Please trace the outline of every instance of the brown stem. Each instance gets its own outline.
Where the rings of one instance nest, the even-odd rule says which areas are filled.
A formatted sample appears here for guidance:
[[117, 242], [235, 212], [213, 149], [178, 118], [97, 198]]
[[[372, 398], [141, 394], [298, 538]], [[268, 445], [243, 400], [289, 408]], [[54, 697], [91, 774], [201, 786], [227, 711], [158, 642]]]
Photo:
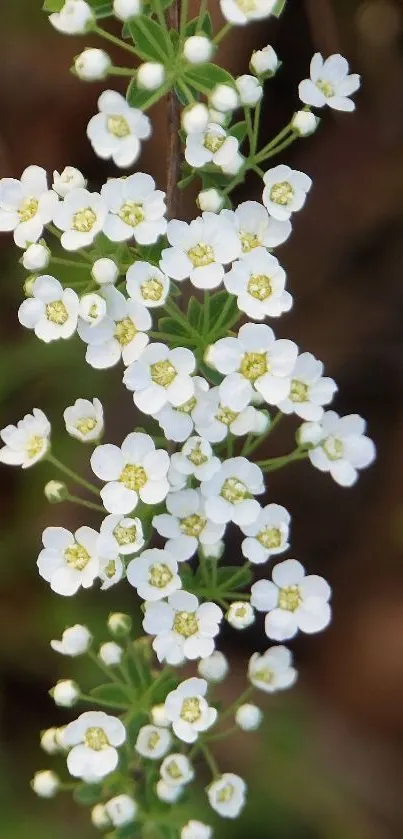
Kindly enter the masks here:
[[[180, 203], [180, 191], [177, 185], [180, 178], [180, 139], [179, 135], [180, 125], [180, 115], [179, 102], [173, 88], [168, 95], [168, 132], [167, 155], [167, 210], [168, 218], [178, 218]], [[169, 28], [179, 31], [180, 10], [181, 0], [174, 0], [170, 7], [169, 5], [167, 16]]]

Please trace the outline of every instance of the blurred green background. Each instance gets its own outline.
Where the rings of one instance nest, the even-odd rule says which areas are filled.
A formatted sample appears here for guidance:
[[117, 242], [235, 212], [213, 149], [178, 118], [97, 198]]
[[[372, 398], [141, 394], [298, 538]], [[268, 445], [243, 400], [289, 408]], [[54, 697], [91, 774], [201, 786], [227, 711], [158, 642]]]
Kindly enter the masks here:
[[[285, 66], [268, 88], [263, 134], [273, 136], [297, 106], [297, 83], [306, 76], [312, 52], [343, 52], [364, 79], [354, 116], [326, 113], [316, 137], [295, 145], [283, 159], [313, 176], [314, 186], [306, 210], [296, 219], [294, 235], [280, 252], [296, 302], [293, 313], [283, 318], [276, 332], [291, 337], [323, 360], [341, 388], [334, 407], [342, 412], [362, 412], [378, 447], [379, 460], [353, 490], [343, 490], [305, 464], [269, 478], [269, 498], [289, 507], [294, 519], [293, 552], [309, 568], [328, 577], [334, 588], [334, 626], [324, 635], [292, 643], [302, 678], [294, 692], [266, 702], [267, 720], [263, 733], [239, 736], [216, 752], [222, 768], [244, 774], [250, 782], [250, 805], [239, 823], [221, 823], [218, 836], [281, 839], [400, 839], [403, 834], [403, 606], [402, 523], [403, 395], [402, 386], [403, 234], [403, 4], [398, 0], [291, 0], [281, 19], [239, 31], [222, 51], [222, 60], [237, 73], [244, 72], [252, 49], [272, 42]], [[28, 783], [34, 771], [50, 763], [38, 744], [38, 729], [66, 722], [68, 715], [56, 710], [47, 692], [57, 679], [73, 675], [84, 685], [96, 677], [79, 661], [73, 665], [50, 651], [49, 638], [58, 638], [66, 625], [84, 621], [104, 641], [106, 615], [115, 608], [137, 612], [135, 598], [125, 585], [106, 593], [88, 592], [67, 600], [51, 594], [34, 567], [45, 525], [99, 523], [79, 509], [47, 506], [42, 495], [43, 484], [55, 474], [45, 465], [26, 473], [1, 468], [0, 703], [0, 839], [69, 839], [74, 833], [82, 839], [95, 835], [87, 815], [63, 795], [48, 804], [31, 794]], [[95, 189], [113, 170], [93, 156], [84, 129], [96, 106], [99, 86], [81, 84], [67, 72], [73, 56], [83, 48], [83, 41], [60, 37], [47, 24], [38, 0], [0, 1], [0, 176], [17, 176], [30, 162], [61, 170], [67, 163], [83, 169]], [[108, 440], [119, 442], [135, 422], [132, 404], [115, 371], [100, 373], [84, 366], [82, 344], [43, 346], [18, 326], [16, 311], [22, 296], [23, 274], [8, 236], [0, 240], [2, 303], [0, 310], [0, 426], [17, 420], [34, 406], [42, 407], [52, 421], [55, 452], [83, 470], [83, 449], [62, 435], [64, 408], [80, 395], [107, 400]], [[233, 674], [223, 689], [224, 700], [242, 691], [246, 661], [253, 650], [265, 647], [260, 625], [243, 635], [226, 632], [224, 647], [234, 662]], [[154, 112], [155, 132], [139, 165], [164, 184], [165, 118], [163, 106]], [[289, 450], [291, 431], [279, 430], [269, 454]], [[251, 181], [238, 197], [259, 197], [258, 183]], [[184, 214], [194, 212], [184, 201]]]

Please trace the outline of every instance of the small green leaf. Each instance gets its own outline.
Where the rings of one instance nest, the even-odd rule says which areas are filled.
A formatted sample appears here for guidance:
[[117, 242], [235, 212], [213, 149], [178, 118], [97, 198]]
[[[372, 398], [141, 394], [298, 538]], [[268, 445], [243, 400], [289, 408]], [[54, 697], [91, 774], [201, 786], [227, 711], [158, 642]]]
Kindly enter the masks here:
[[113, 4], [112, 0], [89, 0], [90, 5], [94, 9], [95, 15], [97, 19], [105, 18], [113, 15]]
[[[252, 578], [252, 573], [249, 567], [246, 565], [244, 566], [238, 566], [218, 568], [217, 575], [217, 584], [219, 589], [227, 591], [232, 590], [232, 585], [235, 591], [243, 588], [251, 582]], [[232, 584], [231, 579], [234, 578], [234, 583]]]
[[166, 86], [162, 86], [157, 90], [145, 90], [137, 87], [136, 81], [134, 78], [130, 83], [127, 92], [126, 97], [131, 107], [137, 108], [144, 111], [156, 103], [161, 98], [165, 95], [167, 88]]
[[220, 291], [213, 296], [210, 300], [210, 321], [212, 325], [212, 332], [214, 332], [214, 327], [220, 318], [220, 333], [225, 334], [229, 325], [233, 323], [234, 318], [238, 312], [237, 302], [235, 297], [232, 297], [231, 304], [226, 311], [225, 318], [221, 321], [224, 305], [228, 304], [229, 296], [227, 291]]
[[203, 307], [200, 303], [195, 297], [191, 297], [189, 301], [187, 312], [187, 319], [192, 327], [196, 329], [196, 330], [200, 330], [203, 318]]
[[200, 24], [199, 21], [199, 17], [197, 17], [188, 22], [186, 29], [186, 36], [188, 37], [193, 35], [197, 32], [199, 34], [205, 34], [211, 39], [213, 35], [213, 27], [211, 15], [207, 12], [206, 12]]
[[235, 137], [238, 141], [241, 145], [246, 136], [247, 132], [247, 126], [245, 121], [240, 121], [232, 126], [229, 130], [229, 135]]
[[139, 15], [128, 22], [130, 34], [138, 52], [141, 57], [155, 61], [162, 62], [166, 62], [168, 55], [168, 48], [166, 36], [161, 26], [152, 19], [144, 15]]
[[211, 383], [216, 386], [220, 385], [224, 377], [217, 371], [207, 365], [203, 362], [199, 363], [199, 368], [201, 375], [205, 377]]
[[160, 238], [158, 242], [154, 244], [150, 245], [141, 246], [137, 245], [137, 250], [141, 259], [142, 260], [148, 262], [157, 267], [161, 258], [162, 251], [167, 245], [165, 238]]
[[131, 703], [131, 699], [129, 695], [128, 690], [121, 685], [115, 684], [105, 684], [96, 687], [90, 691], [91, 695], [94, 699], [98, 699], [110, 703], [113, 708], [113, 706], [118, 707], [122, 705], [129, 707]]
[[272, 14], [278, 18], [281, 14], [283, 11], [286, 4], [286, 0], [277, 0], [277, 1], [272, 11]]
[[134, 839], [135, 836], [138, 835], [138, 827], [133, 823], [118, 829], [114, 835], [118, 839]]
[[50, 13], [58, 12], [61, 10], [64, 4], [65, 0], [44, 0], [44, 5], [43, 3], [42, 9], [46, 12], [52, 12]]
[[179, 189], [183, 190], [184, 189], [191, 184], [195, 177], [196, 176], [194, 172], [192, 172], [192, 173], [183, 178], [179, 181], [177, 185]]
[[165, 701], [167, 694], [176, 689], [180, 681], [180, 677], [174, 677], [167, 674], [167, 678], [163, 680], [155, 682], [155, 687], [150, 689], [150, 696], [152, 699], [152, 704], [159, 704]]
[[158, 323], [158, 327], [161, 332], [172, 335], [173, 338], [177, 336], [189, 337], [189, 333], [185, 330], [184, 326], [173, 318], [165, 317], [159, 319]]
[[208, 93], [212, 90], [219, 84], [225, 84], [234, 87], [234, 80], [230, 73], [215, 64], [206, 63], [204, 64], [187, 68], [184, 75], [185, 81], [201, 93]]
[[101, 800], [103, 792], [103, 788], [101, 784], [88, 784], [84, 783], [76, 787], [73, 793], [73, 797], [76, 803], [86, 806], [92, 806]]

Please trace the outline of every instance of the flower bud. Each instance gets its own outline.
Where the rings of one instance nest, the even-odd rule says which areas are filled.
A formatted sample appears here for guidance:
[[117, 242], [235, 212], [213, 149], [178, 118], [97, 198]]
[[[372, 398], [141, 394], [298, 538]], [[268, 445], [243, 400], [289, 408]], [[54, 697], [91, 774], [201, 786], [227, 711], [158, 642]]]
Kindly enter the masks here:
[[253, 432], [258, 435], [263, 434], [267, 430], [269, 426], [271, 421], [269, 415], [264, 411], [256, 411], [254, 419]]
[[41, 748], [47, 753], [51, 755], [57, 754], [60, 749], [59, 745], [56, 739], [56, 733], [57, 729], [54, 727], [46, 730], [41, 733], [40, 744]]
[[51, 254], [49, 250], [45, 245], [38, 243], [34, 243], [29, 246], [25, 252], [22, 259], [22, 263], [25, 269], [31, 271], [39, 271], [47, 267], [49, 263]]
[[244, 106], [253, 107], [262, 99], [263, 93], [263, 88], [257, 79], [253, 76], [245, 74], [236, 79], [235, 83], [239, 94], [240, 101]]
[[269, 77], [274, 75], [282, 64], [278, 59], [276, 52], [271, 45], [267, 45], [265, 48], [253, 52], [250, 62], [250, 68], [257, 76], [264, 77]]
[[108, 258], [100, 258], [93, 263], [91, 274], [94, 280], [100, 285], [115, 284], [119, 276], [119, 268], [113, 260]]
[[201, 545], [201, 550], [205, 559], [219, 559], [223, 556], [225, 546], [223, 539], [216, 542], [217, 543], [206, 545], [208, 544]]
[[120, 664], [122, 660], [123, 654], [123, 649], [117, 644], [113, 642], [107, 642], [102, 645], [99, 650], [99, 657], [102, 662], [107, 666], [116, 666]]
[[209, 108], [209, 117], [208, 122], [220, 125], [225, 127], [229, 121], [228, 115], [213, 108]]
[[209, 682], [218, 683], [224, 680], [229, 671], [229, 666], [228, 661], [224, 654], [219, 651], [214, 651], [209, 657], [202, 659], [198, 662], [198, 673]]
[[138, 87], [147, 90], [154, 90], [160, 88], [164, 81], [166, 74], [165, 68], [163, 64], [156, 62], [145, 62], [138, 67], [136, 80]]
[[74, 65], [75, 72], [80, 79], [86, 81], [91, 81], [104, 79], [108, 74], [112, 64], [110, 57], [104, 50], [96, 48], [86, 48], [80, 55], [75, 58]]
[[57, 775], [53, 771], [47, 770], [36, 772], [31, 782], [31, 787], [36, 794], [40, 797], [47, 798], [52, 798], [57, 792], [60, 786], [60, 781]]
[[193, 820], [189, 820], [189, 822], [183, 827], [180, 835], [180, 839], [210, 839], [213, 835], [213, 831], [211, 827], [199, 821]]
[[309, 136], [315, 132], [321, 120], [309, 110], [300, 110], [294, 114], [291, 124], [292, 128], [301, 136]]
[[91, 26], [95, 21], [95, 15], [89, 4], [83, 0], [66, 0], [60, 11], [49, 15], [49, 22], [60, 32], [64, 34], [73, 35], [84, 34]]
[[60, 175], [56, 170], [53, 174], [53, 181], [52, 188], [62, 199], [73, 190], [79, 188], [85, 188], [87, 183], [87, 182], [82, 173], [77, 169], [75, 167], [67, 166]]
[[44, 492], [45, 496], [49, 503], [55, 504], [63, 502], [68, 496], [68, 489], [66, 483], [55, 480], [51, 480], [46, 484], [44, 488]]
[[61, 707], [72, 707], [78, 700], [80, 693], [78, 686], [73, 680], [61, 680], [51, 689], [50, 694], [53, 697], [55, 704]]
[[50, 643], [51, 648], [58, 653], [71, 657], [75, 657], [83, 654], [87, 652], [92, 642], [92, 637], [87, 627], [76, 623], [75, 625], [67, 628], [63, 633], [61, 641], [53, 640]]
[[112, 613], [109, 617], [107, 625], [110, 632], [114, 636], [118, 638], [123, 638], [129, 635], [131, 631], [132, 625], [132, 621], [129, 615], [121, 613]]
[[235, 716], [236, 723], [243, 731], [254, 731], [258, 729], [263, 719], [263, 713], [259, 707], [253, 704], [246, 703], [240, 706], [237, 710]]
[[136, 15], [141, 14], [142, 10], [142, 4], [141, 0], [114, 0], [113, 5], [113, 11], [115, 16], [121, 20], [125, 21]]
[[201, 211], [206, 211], [218, 213], [222, 209], [224, 202], [224, 197], [216, 188], [209, 188], [201, 191], [198, 196], [197, 203]]
[[224, 112], [231, 111], [237, 108], [239, 104], [238, 96], [236, 90], [231, 86], [224, 84], [220, 84], [215, 87], [210, 96], [209, 102], [211, 106], [219, 111]]
[[207, 106], [202, 103], [197, 103], [190, 106], [185, 109], [182, 114], [182, 126], [186, 134], [198, 133], [202, 133], [207, 127], [209, 119], [209, 112]]
[[137, 804], [131, 797], [125, 794], [122, 794], [110, 800], [105, 804], [105, 812], [114, 827], [122, 827], [134, 821], [137, 811]]
[[80, 301], [79, 314], [82, 319], [91, 326], [96, 326], [105, 318], [107, 311], [106, 301], [99, 295], [95, 293], [91, 293], [83, 296]]
[[227, 620], [230, 625], [235, 628], [241, 630], [246, 628], [253, 624], [255, 617], [254, 610], [250, 604], [246, 602], [233, 602], [231, 605], [226, 615]]
[[183, 50], [185, 58], [191, 63], [194, 64], [204, 63], [210, 60], [213, 50], [213, 45], [210, 39], [204, 35], [196, 35], [188, 37], [185, 41]]
[[65, 731], [67, 727], [66, 725], [57, 728], [55, 734], [55, 739], [56, 743], [61, 751], [68, 751], [69, 747], [65, 745], [64, 738]]
[[160, 779], [156, 786], [156, 793], [158, 798], [162, 801], [166, 803], [174, 803], [178, 800], [184, 790], [182, 786], [173, 787], [175, 786], [170, 786], [164, 781]]
[[111, 826], [111, 822], [106, 812], [104, 804], [98, 804], [93, 807], [91, 814], [91, 821], [94, 827], [102, 830]]
[[152, 722], [155, 726], [165, 728], [169, 728], [171, 724], [166, 715], [165, 706], [164, 704], [159, 704], [151, 708], [150, 714]]

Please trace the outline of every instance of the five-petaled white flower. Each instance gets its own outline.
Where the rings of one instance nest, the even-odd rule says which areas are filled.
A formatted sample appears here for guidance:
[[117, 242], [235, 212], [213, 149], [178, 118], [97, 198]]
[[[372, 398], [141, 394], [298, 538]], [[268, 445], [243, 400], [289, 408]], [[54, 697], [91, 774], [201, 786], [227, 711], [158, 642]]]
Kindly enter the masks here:
[[59, 11], [51, 14], [49, 18], [50, 23], [61, 33], [71, 35], [84, 34], [95, 19], [94, 11], [90, 7], [89, 3], [84, 0], [66, 0]]
[[166, 477], [169, 466], [169, 455], [164, 450], [156, 450], [154, 442], [149, 435], [139, 432], [132, 432], [124, 440], [121, 447], [111, 444], [105, 444], [97, 447], [91, 456], [91, 466], [96, 476], [107, 483], [101, 491], [101, 497], [107, 512], [124, 515], [131, 512], [137, 505], [139, 498], [146, 504], [158, 504], [165, 498], [169, 490], [169, 485]]
[[107, 314], [100, 323], [94, 326], [86, 322], [81, 318], [78, 323], [78, 333], [83, 341], [87, 343], [86, 362], [96, 369], [104, 369], [115, 365], [122, 359], [124, 364], [128, 365], [141, 356], [149, 341], [146, 331], [151, 328], [152, 322], [150, 314], [146, 307], [131, 299], [126, 299], [124, 295], [112, 286], [103, 286], [102, 293], [106, 301]]
[[191, 763], [188, 757], [180, 753], [173, 753], [164, 758], [160, 768], [161, 779], [170, 787], [175, 787], [182, 786], [189, 783], [194, 777], [194, 771]]
[[206, 394], [202, 398], [193, 413], [193, 417], [197, 433], [206, 440], [212, 443], [222, 442], [230, 432], [235, 436], [241, 436], [252, 433], [261, 434], [266, 430], [268, 423], [267, 415], [253, 406], [248, 404], [242, 411], [234, 411], [222, 402], [219, 387], [214, 387]]
[[168, 513], [154, 516], [152, 524], [159, 534], [168, 540], [166, 544], [167, 549], [180, 561], [190, 559], [199, 547], [199, 543], [206, 546], [213, 545], [222, 538], [225, 531], [225, 524], [218, 524], [209, 520], [205, 509], [205, 502], [199, 490], [193, 489], [188, 489], [172, 493], [166, 497], [166, 505]]
[[283, 164], [282, 164], [267, 171], [263, 178], [265, 186], [263, 193], [263, 202], [271, 216], [281, 221], [288, 220], [293, 212], [301, 210], [305, 203], [306, 197], [312, 185], [312, 180], [304, 173], [294, 170]]
[[265, 580], [260, 580], [251, 587], [251, 605], [258, 610], [266, 612], [265, 625], [265, 630], [268, 637], [280, 641], [292, 638], [297, 634], [298, 630], [310, 634], [322, 631], [331, 621], [331, 611], [329, 601], [331, 594], [330, 586], [322, 577], [315, 575], [305, 576], [305, 570], [301, 563], [293, 559], [289, 559], [275, 566], [272, 572], [272, 582]]
[[169, 278], [165, 275], [156, 267], [149, 263], [141, 261], [137, 261], [128, 268], [126, 276], [126, 287], [128, 295], [136, 302], [148, 308], [162, 307], [169, 294], [170, 284]]
[[104, 223], [103, 232], [112, 242], [120, 242], [129, 240], [133, 237], [140, 245], [148, 245], [156, 242], [158, 238], [166, 232], [167, 222], [164, 216], [166, 210], [165, 193], [155, 189], [155, 181], [150, 175], [138, 172], [125, 178], [113, 178], [108, 180], [101, 190], [101, 195], [105, 202], [109, 212]]
[[106, 517], [101, 524], [100, 533], [100, 549], [102, 554], [106, 554], [109, 551], [116, 551], [120, 554], [125, 556], [133, 554], [141, 550], [145, 542], [142, 525], [140, 519], [111, 514]]
[[250, 524], [256, 520], [261, 508], [254, 496], [262, 494], [265, 490], [262, 471], [256, 464], [251, 462], [245, 457], [239, 456], [224, 461], [217, 472], [209, 479], [201, 482], [201, 492], [205, 499], [205, 507], [207, 515], [213, 522], [224, 523], [231, 521], [239, 525]]
[[87, 128], [87, 134], [95, 152], [102, 159], [112, 158], [115, 164], [121, 168], [130, 167], [138, 159], [141, 149], [141, 140], [148, 139], [151, 133], [151, 124], [149, 118], [137, 108], [132, 108], [124, 97], [116, 91], [106, 90], [100, 96], [98, 102], [99, 113], [92, 117]]
[[193, 396], [188, 400], [177, 406], [174, 406], [168, 403], [159, 411], [154, 414], [154, 418], [158, 423], [162, 429], [167, 440], [172, 440], [176, 442], [184, 442], [193, 432], [195, 425], [195, 417], [198, 406], [202, 404], [204, 395], [208, 392], [209, 388], [208, 382], [203, 378], [199, 376], [193, 376], [194, 392]]
[[63, 414], [67, 432], [72, 436], [83, 442], [91, 442], [98, 440], [101, 436], [104, 430], [103, 407], [99, 399], [95, 398], [92, 401], [85, 399], [78, 398], [73, 405], [66, 408]]
[[322, 376], [325, 365], [308, 352], [299, 355], [291, 374], [291, 385], [289, 395], [285, 400], [278, 403], [279, 409], [286, 414], [295, 413], [304, 420], [317, 421], [321, 419], [324, 410], [322, 406], [328, 404], [332, 399], [337, 389], [337, 385], [332, 378]]
[[188, 349], [180, 347], [170, 350], [166, 344], [154, 342], [143, 351], [139, 360], [132, 363], [125, 372], [123, 381], [127, 388], [133, 392], [133, 399], [136, 406], [145, 414], [155, 414], [168, 403], [178, 407], [193, 397], [195, 388], [191, 374], [195, 371], [196, 361], [194, 354]]
[[42, 538], [44, 549], [40, 552], [37, 562], [39, 573], [49, 583], [53, 591], [64, 596], [74, 595], [80, 587], [87, 588], [91, 587], [99, 572], [98, 543], [98, 533], [90, 527], [82, 526], [74, 534], [63, 527], [49, 527], [44, 530]]
[[255, 201], [247, 201], [240, 204], [235, 211], [224, 209], [219, 216], [230, 222], [236, 231], [241, 244], [241, 250], [240, 259], [255, 249], [260, 247], [273, 248], [277, 247], [285, 242], [291, 234], [292, 226], [289, 220], [281, 221], [271, 217], [264, 206]]
[[271, 14], [276, 4], [276, 0], [220, 0], [220, 7], [223, 15], [232, 25], [244, 25], [251, 21], [263, 19]]
[[200, 605], [197, 597], [185, 591], [176, 591], [168, 597], [168, 602], [153, 602], [145, 604], [145, 616], [143, 622], [143, 627], [146, 632], [156, 636], [153, 642], [153, 647], [160, 662], [164, 661], [173, 666], [181, 665], [186, 659], [192, 660], [208, 657], [214, 650], [214, 638], [218, 633], [223, 615], [221, 609], [214, 603], [205, 602]]
[[310, 79], [303, 80], [299, 86], [299, 95], [302, 102], [313, 107], [322, 107], [326, 105], [336, 110], [350, 112], [355, 110], [355, 104], [349, 97], [360, 88], [360, 76], [356, 74], [349, 74], [349, 65], [346, 59], [339, 54], [335, 54], [324, 60], [320, 53], [316, 53], [311, 60], [310, 71]]
[[188, 134], [186, 139], [185, 158], [188, 164], [195, 168], [201, 168], [207, 164], [212, 163], [226, 172], [229, 165], [230, 169], [234, 158], [237, 154], [239, 149], [239, 145], [238, 140], [234, 137], [229, 135], [221, 125], [210, 123], [203, 132]]
[[118, 763], [118, 754], [117, 747], [121, 746], [126, 740], [126, 731], [124, 725], [118, 718], [99, 711], [90, 711], [84, 713], [77, 719], [67, 725], [63, 735], [63, 743], [71, 749], [67, 757], [67, 766], [71, 775], [82, 779], [88, 783], [97, 782], [115, 770]]
[[153, 602], [167, 597], [182, 586], [178, 570], [178, 564], [176, 558], [165, 549], [148, 549], [130, 562], [127, 568], [127, 580], [136, 589], [138, 594], [143, 600]]
[[241, 327], [236, 338], [222, 338], [209, 347], [206, 354], [206, 362], [226, 376], [220, 387], [221, 400], [231, 409], [241, 411], [252, 399], [256, 390], [268, 404], [277, 405], [289, 396], [291, 384], [291, 375], [298, 353], [298, 347], [293, 341], [286, 339], [276, 340], [273, 330], [264, 324], [254, 324], [248, 323]]
[[253, 564], [263, 564], [271, 557], [282, 553], [288, 549], [289, 545], [288, 541], [290, 525], [290, 515], [284, 506], [272, 503], [261, 509], [256, 520], [250, 525], [241, 525], [241, 529], [247, 538], [242, 541], [242, 553]]
[[160, 265], [161, 270], [173, 279], [180, 281], [190, 278], [191, 283], [198, 288], [210, 289], [218, 287], [222, 282], [224, 275], [224, 266], [238, 258], [241, 252], [241, 244], [232, 225], [221, 214], [218, 218], [216, 213], [205, 212], [199, 217], [188, 224], [182, 221], [173, 220], [168, 223], [167, 232], [168, 241], [172, 247], [163, 250]]
[[53, 191], [48, 189], [47, 176], [45, 170], [38, 166], [32, 165], [24, 170], [20, 180], [12, 178], [4, 178], [0, 180], [0, 232], [14, 231], [14, 240], [17, 246], [25, 249], [30, 244], [38, 241], [43, 231], [44, 226], [51, 221], [59, 198]]
[[149, 724], [142, 727], [139, 731], [135, 746], [135, 751], [143, 757], [154, 760], [161, 760], [167, 753], [171, 745], [172, 739], [170, 731], [166, 729]]
[[0, 431], [0, 437], [4, 444], [0, 449], [0, 463], [11, 465], [20, 466], [24, 469], [32, 466], [45, 456], [50, 446], [50, 439], [51, 426], [46, 416], [40, 409], [34, 408], [32, 414], [28, 414], [15, 425], [8, 425]]
[[69, 627], [63, 632], [61, 641], [57, 640], [52, 640], [50, 644], [53, 650], [63, 655], [74, 657], [86, 653], [92, 641], [92, 636], [87, 627], [76, 623], [74, 626]]
[[329, 472], [334, 480], [342, 486], [352, 486], [358, 478], [358, 470], [368, 467], [375, 460], [376, 450], [373, 441], [365, 435], [366, 425], [365, 420], [357, 414], [340, 417], [335, 411], [327, 411], [319, 423], [310, 422], [303, 423], [298, 432], [298, 439], [301, 444], [310, 444], [314, 447], [308, 453], [311, 463], [322, 472]]
[[296, 682], [297, 676], [297, 671], [292, 665], [292, 654], [288, 648], [282, 645], [271, 646], [263, 655], [256, 652], [252, 656], [249, 662], [248, 674], [249, 679], [253, 686], [267, 693], [271, 693], [289, 688]]
[[229, 624], [234, 628], [238, 630], [244, 630], [253, 624], [255, 620], [255, 614], [253, 609], [249, 602], [245, 601], [237, 601], [232, 602], [226, 614], [226, 618]]
[[286, 274], [277, 259], [262, 248], [256, 248], [232, 265], [232, 269], [224, 276], [224, 285], [229, 292], [237, 297], [237, 304], [239, 309], [247, 314], [252, 319], [260, 321], [268, 317], [278, 317], [283, 313], [289, 311], [292, 305], [292, 295], [285, 290]]
[[107, 207], [105, 201], [99, 194], [83, 188], [77, 188], [68, 193], [63, 201], [59, 202], [54, 211], [53, 220], [56, 226], [62, 231], [61, 244], [66, 251], [73, 251], [87, 247], [92, 244], [96, 236], [102, 231], [107, 214]]
[[215, 456], [213, 449], [210, 443], [202, 438], [197, 436], [192, 436], [185, 443], [180, 452], [174, 453], [171, 457], [171, 465], [170, 472], [175, 484], [175, 473], [186, 476], [194, 475], [200, 481], [207, 481], [220, 469], [221, 463], [218, 457]]
[[64, 289], [60, 282], [50, 275], [44, 275], [36, 278], [31, 287], [31, 296], [22, 302], [18, 311], [18, 319], [25, 328], [33, 330], [38, 338], [46, 343], [56, 340], [70, 338], [76, 330], [80, 305], [78, 296], [74, 290], [70, 288]]
[[187, 743], [195, 742], [200, 732], [208, 730], [216, 721], [218, 715], [216, 709], [209, 706], [205, 698], [208, 688], [208, 684], [205, 680], [194, 677], [186, 680], [180, 684], [178, 688], [168, 694], [165, 701], [165, 708], [168, 719], [171, 721], [173, 730], [177, 737]]
[[225, 773], [212, 782], [207, 790], [210, 805], [222, 818], [237, 818], [245, 805], [247, 787], [245, 781], [239, 776], [233, 773]]

